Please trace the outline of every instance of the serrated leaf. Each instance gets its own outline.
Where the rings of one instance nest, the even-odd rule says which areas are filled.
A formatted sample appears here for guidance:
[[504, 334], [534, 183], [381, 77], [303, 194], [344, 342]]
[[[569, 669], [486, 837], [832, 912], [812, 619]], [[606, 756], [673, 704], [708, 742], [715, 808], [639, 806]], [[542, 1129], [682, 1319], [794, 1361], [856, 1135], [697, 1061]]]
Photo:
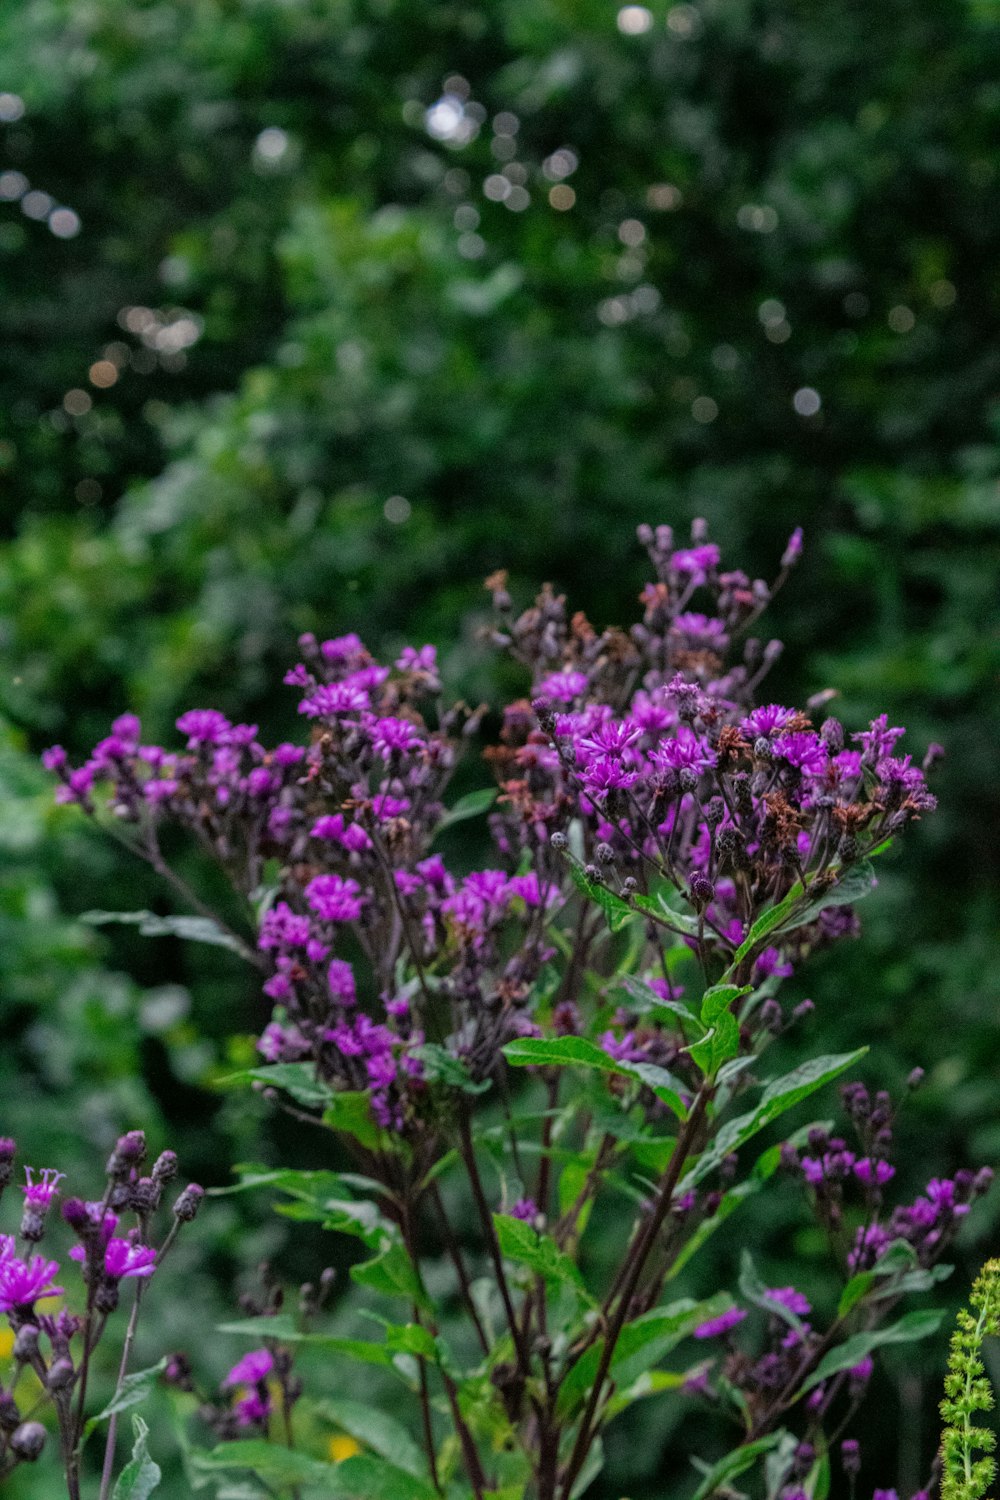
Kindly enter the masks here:
[[84, 1429], [85, 1438], [100, 1424], [114, 1415], [126, 1411], [144, 1401], [156, 1386], [159, 1378], [167, 1363], [165, 1356], [157, 1364], [142, 1371], [126, 1376], [112, 1399], [102, 1411], [89, 1419]]
[[[624, 1325], [612, 1358], [610, 1373], [616, 1384], [630, 1384], [662, 1359], [700, 1324], [720, 1315], [734, 1305], [729, 1294], [721, 1293], [700, 1302], [686, 1298], [641, 1315]], [[578, 1401], [583, 1400], [591, 1390], [603, 1352], [604, 1340], [600, 1338], [571, 1366], [560, 1387], [558, 1406], [559, 1414], [568, 1415]]]
[[350, 1270], [350, 1276], [357, 1284], [390, 1296], [402, 1296], [423, 1307], [428, 1302], [417, 1271], [401, 1243], [392, 1241], [385, 1244], [376, 1256], [367, 1261], [354, 1264]]
[[142, 936], [171, 936], [186, 940], [225, 948], [252, 962], [257, 962], [257, 955], [251, 946], [208, 917], [180, 914], [165, 916], [146, 910], [119, 912], [100, 910], [91, 910], [82, 914], [80, 920], [92, 926], [115, 925], [129, 925], [137, 927]]
[[641, 1081], [682, 1120], [687, 1116], [686, 1107], [679, 1091], [681, 1085], [668, 1071], [649, 1063], [633, 1063], [613, 1058], [593, 1042], [581, 1037], [519, 1038], [503, 1046], [504, 1055], [513, 1066], [579, 1066], [602, 1072], [632, 1077]]
[[855, 1334], [825, 1356], [797, 1393], [802, 1395], [841, 1371], [855, 1366], [876, 1349], [893, 1344], [917, 1341], [936, 1333], [944, 1316], [944, 1310], [925, 1309], [908, 1313], [896, 1323], [887, 1328]]
[[848, 869], [833, 886], [810, 902], [785, 923], [775, 929], [779, 933], [796, 929], [813, 921], [826, 909], [855, 903], [871, 893], [877, 883], [877, 877], [869, 861], [861, 861]]
[[122, 1472], [115, 1486], [112, 1500], [146, 1500], [159, 1485], [162, 1476], [160, 1468], [149, 1456], [147, 1442], [149, 1427], [139, 1416], [133, 1416], [133, 1428], [135, 1439], [131, 1459]]
[[686, 1189], [697, 1184], [719, 1165], [726, 1156], [735, 1151], [766, 1127], [803, 1101], [819, 1088], [856, 1064], [868, 1052], [866, 1046], [849, 1053], [823, 1056], [807, 1061], [789, 1073], [767, 1085], [756, 1108], [726, 1123], [718, 1133], [713, 1143], [682, 1179], [682, 1186]]
[[663, 893], [655, 893], [649, 897], [638, 893], [632, 897], [632, 905], [659, 925], [663, 926], [673, 933], [684, 936], [698, 937], [701, 930], [699, 919], [691, 913], [678, 911], [671, 906]]
[[506, 1214], [493, 1214], [493, 1220], [501, 1250], [505, 1258], [526, 1266], [547, 1281], [568, 1285], [579, 1294], [590, 1300], [578, 1268], [568, 1255], [560, 1250], [552, 1238], [519, 1219]]
[[192, 1457], [194, 1468], [203, 1472], [234, 1470], [247, 1470], [281, 1490], [308, 1483], [323, 1483], [331, 1497], [342, 1492], [336, 1487], [337, 1467], [313, 1458], [303, 1452], [256, 1438], [221, 1443], [208, 1452], [195, 1453]]
[[721, 1487], [750, 1469], [758, 1458], [777, 1445], [784, 1437], [784, 1432], [776, 1432], [746, 1444], [723, 1457], [705, 1473], [702, 1482], [690, 1500], [709, 1500]]

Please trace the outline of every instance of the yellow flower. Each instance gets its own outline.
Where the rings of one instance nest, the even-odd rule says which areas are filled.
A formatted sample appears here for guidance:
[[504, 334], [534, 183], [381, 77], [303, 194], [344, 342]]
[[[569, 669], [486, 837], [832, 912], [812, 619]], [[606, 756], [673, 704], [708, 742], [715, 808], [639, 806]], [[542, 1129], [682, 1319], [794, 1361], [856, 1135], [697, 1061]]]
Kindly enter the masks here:
[[339, 1463], [362, 1452], [361, 1446], [354, 1438], [346, 1434], [335, 1434], [328, 1440], [328, 1456], [332, 1462]]
[[0, 1359], [6, 1359], [11, 1355], [15, 1340], [15, 1335], [9, 1328], [5, 1328], [0, 1331]]

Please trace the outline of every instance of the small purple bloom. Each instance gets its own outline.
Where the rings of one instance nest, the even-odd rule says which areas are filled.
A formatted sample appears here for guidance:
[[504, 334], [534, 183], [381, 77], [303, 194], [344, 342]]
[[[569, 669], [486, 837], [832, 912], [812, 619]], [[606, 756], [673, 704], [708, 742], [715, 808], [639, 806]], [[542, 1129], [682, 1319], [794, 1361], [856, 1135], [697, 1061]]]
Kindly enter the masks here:
[[304, 895], [310, 907], [322, 920], [332, 922], [350, 922], [358, 918], [366, 901], [357, 882], [334, 874], [326, 874], [314, 878], [305, 888]]
[[701, 1324], [694, 1329], [693, 1336], [698, 1339], [706, 1339], [725, 1335], [743, 1321], [747, 1315], [745, 1310], [734, 1306], [716, 1317]]
[[115, 1280], [127, 1278], [149, 1278], [155, 1270], [156, 1252], [154, 1248], [145, 1245], [135, 1244], [124, 1238], [110, 1238], [105, 1251], [105, 1275]]
[[811, 1311], [811, 1305], [804, 1295], [791, 1286], [774, 1288], [765, 1291], [768, 1299], [784, 1307], [797, 1316], [805, 1318]]
[[26, 1166], [25, 1173], [28, 1184], [20, 1189], [25, 1195], [25, 1207], [44, 1213], [49, 1209], [58, 1189], [58, 1185], [66, 1175], [53, 1169], [42, 1169], [40, 1182], [34, 1182], [35, 1169]]
[[177, 729], [188, 738], [188, 748], [196, 748], [200, 745], [217, 745], [226, 743], [228, 732], [231, 727], [229, 722], [221, 712], [210, 709], [199, 710], [195, 709], [186, 712], [176, 722]]
[[0, 1312], [8, 1313], [18, 1308], [32, 1305], [36, 1301], [42, 1298], [61, 1294], [64, 1289], [53, 1284], [53, 1277], [59, 1273], [58, 1262], [46, 1260], [40, 1256], [33, 1256], [27, 1261], [13, 1255], [0, 1258]]
[[864, 1186], [882, 1186], [891, 1180], [895, 1175], [895, 1168], [885, 1161], [866, 1157], [856, 1161], [853, 1165], [853, 1173]]
[[228, 1387], [239, 1385], [253, 1385], [267, 1379], [274, 1366], [273, 1356], [266, 1348], [251, 1351], [242, 1357], [231, 1369], [225, 1379], [224, 1385]]
[[539, 1210], [534, 1200], [529, 1197], [525, 1197], [516, 1201], [509, 1211], [511, 1216], [524, 1222], [531, 1224], [537, 1219]]

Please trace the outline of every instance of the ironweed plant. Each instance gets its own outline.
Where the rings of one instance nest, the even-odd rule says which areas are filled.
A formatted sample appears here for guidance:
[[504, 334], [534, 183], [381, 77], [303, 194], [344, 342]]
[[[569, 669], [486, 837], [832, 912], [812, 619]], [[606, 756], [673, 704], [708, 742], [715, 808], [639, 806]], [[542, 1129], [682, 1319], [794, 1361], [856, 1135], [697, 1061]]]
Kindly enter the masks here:
[[[375, 660], [357, 636], [301, 641], [302, 660], [284, 678], [299, 694], [305, 742], [264, 747], [255, 728], [197, 708], [178, 719], [182, 750], [144, 744], [138, 718], [126, 713], [79, 768], [57, 746], [45, 755], [64, 800], [102, 817], [187, 900], [196, 915], [125, 914], [145, 929], [227, 944], [257, 967], [274, 1011], [246, 1080], [334, 1136], [353, 1158], [353, 1172], [243, 1169], [243, 1186], [279, 1189], [295, 1216], [356, 1237], [369, 1253], [350, 1273], [380, 1311], [378, 1337], [351, 1340], [309, 1331], [274, 1302], [230, 1328], [256, 1344], [232, 1369], [222, 1406], [203, 1406], [221, 1443], [192, 1460], [201, 1476], [233, 1469], [306, 1496], [573, 1500], [601, 1470], [603, 1429], [636, 1400], [659, 1396], [716, 1410], [729, 1443], [720, 1459], [693, 1452], [692, 1500], [728, 1493], [741, 1474], [774, 1500], [821, 1496], [858, 1478], [861, 1455], [848, 1430], [881, 1347], [916, 1340], [938, 1327], [938, 1313], [898, 1308], [948, 1272], [941, 1259], [989, 1172], [931, 1181], [913, 1204], [889, 1207], [894, 1101], [854, 1083], [843, 1090], [852, 1140], [828, 1123], [800, 1124], [783, 1140], [776, 1123], [858, 1062], [865, 1050], [812, 1058], [781, 1076], [767, 1053], [812, 1007], [783, 1005], [780, 986], [816, 951], [858, 933], [855, 905], [876, 885], [872, 862], [935, 802], [885, 714], [853, 734], [834, 718], [768, 701], [762, 685], [782, 649], [752, 632], [802, 548], [793, 534], [773, 587], [724, 566], [700, 522], [680, 546], [666, 527], [639, 529], [654, 572], [638, 624], [599, 631], [548, 587], [518, 616], [501, 573], [490, 579], [494, 643], [522, 665], [527, 694], [506, 706], [485, 762], [494, 784], [448, 804], [447, 785], [487, 714], [444, 698], [434, 647], [406, 648], [391, 667]], [[797, 1286], [767, 1286], [746, 1252], [737, 1289], [677, 1295], [681, 1272], [696, 1286], [701, 1247], [780, 1170], [796, 1179], [844, 1275], [839, 1305], [816, 1313]], [[293, 1428], [293, 1353], [304, 1346], [380, 1367], [412, 1401], [411, 1417], [353, 1407], [352, 1430], [361, 1450], [333, 1466]], [[219, 863], [244, 903], [246, 929], [223, 923], [165, 860], [161, 832], [177, 824]], [[487, 816], [496, 862], [464, 874], [449, 868], [435, 841], [452, 823]], [[600, 1275], [587, 1249], [593, 1207], [613, 1205], [621, 1227], [616, 1265]], [[442, 1334], [444, 1304], [461, 1309], [462, 1333]], [[454, 1203], [464, 1192], [477, 1228], [455, 1222]], [[191, 1385], [189, 1366], [173, 1362], [174, 1383]]]
[[[38, 1417], [52, 1411], [70, 1500], [80, 1500], [82, 1450], [93, 1431], [108, 1423], [98, 1496], [108, 1500], [113, 1482], [118, 1416], [143, 1400], [167, 1362], [130, 1376], [129, 1365], [145, 1288], [169, 1252], [182, 1225], [195, 1217], [204, 1193], [191, 1184], [173, 1200], [171, 1222], [158, 1247], [154, 1244], [155, 1225], [167, 1185], [177, 1176], [177, 1158], [171, 1150], [161, 1153], [146, 1176], [141, 1171], [146, 1153], [145, 1136], [138, 1129], [120, 1137], [107, 1163], [105, 1191], [97, 1202], [68, 1196], [62, 1203], [62, 1229], [74, 1238], [67, 1257], [79, 1266], [80, 1294], [63, 1303], [60, 1262], [39, 1251], [65, 1175], [55, 1169], [25, 1170], [24, 1202], [17, 1234], [0, 1233], [0, 1309], [9, 1330], [13, 1377], [0, 1391], [0, 1482], [22, 1465], [38, 1461], [47, 1443], [47, 1428]], [[88, 1418], [87, 1398], [94, 1353], [111, 1329], [127, 1281], [135, 1286], [123, 1339], [114, 1396], [102, 1411]], [[161, 1472], [148, 1453], [146, 1424], [136, 1416], [134, 1454], [114, 1485], [115, 1500], [137, 1500], [148, 1495]], [[0, 1195], [11, 1185], [14, 1175], [15, 1142], [0, 1139]]]

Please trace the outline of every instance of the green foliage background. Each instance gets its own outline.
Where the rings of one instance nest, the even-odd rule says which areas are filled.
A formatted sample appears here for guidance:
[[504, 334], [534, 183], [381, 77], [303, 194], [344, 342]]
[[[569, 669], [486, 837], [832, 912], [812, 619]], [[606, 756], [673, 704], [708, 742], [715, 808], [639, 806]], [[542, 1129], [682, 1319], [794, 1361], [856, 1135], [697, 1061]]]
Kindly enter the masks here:
[[[226, 1182], [230, 1161], [311, 1148], [211, 1081], [245, 1056], [262, 1004], [223, 954], [96, 934], [76, 920], [85, 908], [164, 904], [164, 896], [70, 815], [56, 815], [34, 757], [52, 739], [82, 753], [126, 705], [162, 735], [183, 706], [213, 703], [275, 731], [294, 722], [280, 676], [299, 632], [359, 630], [373, 648], [434, 639], [453, 687], [475, 697], [494, 691], [494, 668], [475, 639], [483, 575], [505, 565], [520, 598], [550, 576], [599, 622], [630, 616], [643, 575], [634, 524], [707, 517], [730, 560], [769, 575], [793, 525], [805, 525], [808, 552], [769, 624], [789, 645], [774, 685], [784, 699], [833, 687], [852, 726], [880, 709], [948, 749], [938, 788], [942, 806], [885, 874], [859, 944], [810, 972], [817, 1049], [872, 1043], [872, 1077], [897, 1083], [918, 1063], [930, 1081], [906, 1112], [904, 1190], [933, 1173], [1000, 1158], [997, 1076], [998, 666], [1000, 283], [1000, 14], [992, 4], [949, 0], [714, 0], [649, 8], [650, 30], [623, 33], [610, 0], [26, 0], [0, 10], [1, 82], [25, 107], [0, 127], [0, 166], [79, 214], [81, 233], [61, 240], [10, 197], [0, 203], [0, 602], [2, 1118], [38, 1162], [75, 1162], [90, 1175], [117, 1129], [142, 1122], [206, 1182]], [[228, 1198], [208, 1214], [183, 1272], [191, 1294], [145, 1328], [150, 1354], [232, 1311], [234, 1281], [266, 1253], [294, 1280], [323, 1249]], [[937, 1367], [881, 1375], [879, 1422], [864, 1436], [872, 1481], [915, 1486], [933, 1446]], [[669, 1426], [647, 1414], [612, 1442], [605, 1496], [685, 1494], [686, 1475], [661, 1466]], [[748, 1207], [741, 1233], [765, 1246], [778, 1282], [819, 1254], [780, 1196]], [[969, 1225], [961, 1280], [1000, 1220], [995, 1203]], [[573, 151], [572, 207], [553, 207], [553, 152]], [[451, 91], [471, 138], [437, 139], [445, 113], [425, 113]], [[514, 196], [501, 203], [483, 190], [512, 160]], [[87, 371], [101, 359], [120, 367], [113, 386], [94, 386]], [[127, 308], [159, 313], [144, 339], [128, 327]], [[819, 413], [799, 416], [792, 396], [805, 387], [820, 393]]]

